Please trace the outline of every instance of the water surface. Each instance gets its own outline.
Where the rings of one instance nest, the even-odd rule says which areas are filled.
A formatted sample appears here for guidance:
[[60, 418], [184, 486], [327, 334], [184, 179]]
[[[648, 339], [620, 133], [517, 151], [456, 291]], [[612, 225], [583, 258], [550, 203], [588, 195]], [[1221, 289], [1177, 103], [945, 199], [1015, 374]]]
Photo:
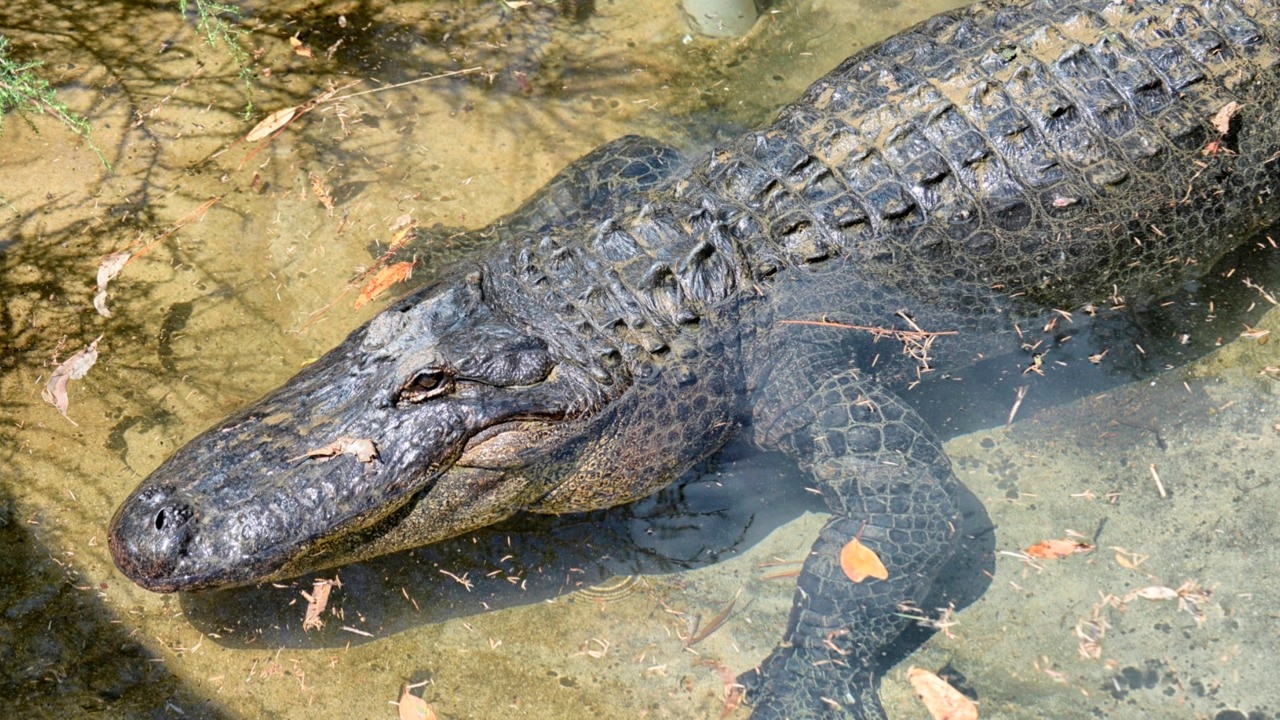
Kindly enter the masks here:
[[[713, 42], [692, 38], [668, 2], [598, 2], [595, 15], [575, 24], [537, 7], [513, 12], [491, 2], [279, 4], [249, 9], [247, 45], [256, 56], [252, 120], [235, 67], [170, 6], [15, 1], [0, 11], [0, 27], [24, 58], [38, 58], [68, 104], [88, 117], [115, 171], [106, 174], [93, 153], [44, 117], [31, 128], [9, 117], [0, 140], [0, 326], [2, 400], [0, 697], [9, 717], [103, 711], [114, 717], [393, 717], [401, 685], [413, 682], [443, 718], [720, 717], [726, 679], [756, 664], [776, 643], [791, 601], [790, 563], [802, 559], [825, 516], [784, 464], [735, 446], [679, 486], [629, 508], [566, 519], [529, 518], [453, 542], [320, 575], [342, 578], [320, 630], [301, 630], [311, 578], [210, 595], [160, 597], [130, 585], [111, 565], [104, 536], [113, 507], [173, 449], [219, 418], [279, 384], [378, 310], [385, 298], [356, 310], [350, 281], [374, 263], [368, 247], [388, 242], [403, 215], [424, 227], [475, 228], [507, 212], [568, 162], [607, 140], [635, 131], [694, 148], [762, 120], [853, 50], [952, 3], [777, 2], [747, 39]], [[1217, 283], [1190, 289], [1163, 311], [1098, 323], [1046, 356], [1045, 377], [1023, 374], [1029, 356], [1006, 357], [926, 383], [911, 396], [946, 435], [958, 474], [972, 489], [967, 554], [938, 600], [959, 605], [949, 633], [915, 637], [901, 652], [920, 648], [884, 678], [890, 717], [924, 717], [904, 678], [909, 663], [949, 673], [979, 698], [984, 717], [1239, 717], [1232, 710], [1271, 718], [1280, 704], [1273, 677], [1276, 628], [1280, 436], [1275, 381], [1260, 372], [1278, 363], [1275, 345], [1237, 338], [1243, 322], [1280, 333], [1280, 316], [1241, 278], [1280, 288], [1277, 252], [1265, 246], [1231, 261]], [[334, 87], [342, 95], [478, 66], [477, 72], [317, 105], [262, 147], [239, 141], [265, 113], [302, 104]], [[39, 398], [54, 366], [102, 334], [100, 359], [85, 379], [71, 384], [69, 420]], [[1072, 531], [1099, 542], [1098, 552], [1033, 564], [1013, 553]], [[107, 320], [93, 309], [95, 267], [103, 256], [129, 247], [137, 256], [110, 287]], [[418, 259], [418, 281], [452, 254], [444, 231]], [[691, 647], [685, 641], [737, 597], [722, 628]], [[1182, 589], [1180, 600], [1123, 599], [1149, 586]], [[1029, 388], [1015, 424], [1003, 426], [1018, 387]], [[294, 35], [312, 52], [308, 59], [289, 44]]]

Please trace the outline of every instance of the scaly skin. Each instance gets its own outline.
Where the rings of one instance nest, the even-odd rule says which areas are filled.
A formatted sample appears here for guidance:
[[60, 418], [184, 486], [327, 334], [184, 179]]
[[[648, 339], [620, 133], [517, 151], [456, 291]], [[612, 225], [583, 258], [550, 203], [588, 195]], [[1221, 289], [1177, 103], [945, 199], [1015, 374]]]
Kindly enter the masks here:
[[[961, 362], [974, 347], [996, 352], [1017, 317], [1110, 296], [1152, 297], [1194, 276], [1277, 216], [1280, 145], [1280, 4], [1262, 0], [1187, 3], [1086, 1], [1059, 5], [996, 1], [945, 14], [851, 57], [765, 127], [677, 167], [670, 150], [627, 140], [570, 169], [516, 216], [474, 236], [493, 241], [434, 284], [397, 303], [277, 391], [196, 438], [157, 469], [116, 512], [109, 542], [118, 566], [139, 584], [158, 591], [193, 590], [281, 577], [443, 539], [522, 511], [567, 512], [625, 503], [661, 487], [746, 425], [763, 449], [783, 451], [820, 490], [832, 514], [803, 568], [790, 623], [778, 648], [745, 679], [756, 718], [879, 718], [875, 656], [902, 631], [898, 605], [921, 600], [955, 546], [957, 481], [936, 437], [886, 383], [911, 370], [911, 360], [881, 358], [866, 333], [796, 322], [822, 320], [902, 330], [918, 326], [960, 330], [960, 342], [939, 341], [930, 353], [938, 366]], [[838, 553], [854, 536], [880, 556], [889, 578], [852, 583], [839, 568]], [[307, 458], [340, 438], [370, 439], [378, 457]]]

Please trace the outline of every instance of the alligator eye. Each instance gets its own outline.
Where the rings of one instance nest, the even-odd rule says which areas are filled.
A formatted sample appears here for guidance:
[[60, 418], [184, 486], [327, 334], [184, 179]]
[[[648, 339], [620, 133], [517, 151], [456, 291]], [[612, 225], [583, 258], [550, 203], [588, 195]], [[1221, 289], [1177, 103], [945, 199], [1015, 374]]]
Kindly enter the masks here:
[[399, 392], [398, 399], [402, 401], [413, 402], [419, 402], [447, 394], [453, 390], [453, 375], [439, 368], [419, 371], [412, 378]]

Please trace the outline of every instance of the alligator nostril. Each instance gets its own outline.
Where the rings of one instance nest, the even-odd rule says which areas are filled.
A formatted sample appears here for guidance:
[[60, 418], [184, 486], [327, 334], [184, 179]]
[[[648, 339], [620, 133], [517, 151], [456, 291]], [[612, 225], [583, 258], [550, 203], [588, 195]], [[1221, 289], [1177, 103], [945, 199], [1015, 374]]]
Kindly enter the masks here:
[[162, 507], [155, 516], [154, 521], [154, 526], [157, 531], [164, 531], [166, 527], [175, 528], [185, 523], [190, 517], [192, 513], [189, 507], [185, 505]]

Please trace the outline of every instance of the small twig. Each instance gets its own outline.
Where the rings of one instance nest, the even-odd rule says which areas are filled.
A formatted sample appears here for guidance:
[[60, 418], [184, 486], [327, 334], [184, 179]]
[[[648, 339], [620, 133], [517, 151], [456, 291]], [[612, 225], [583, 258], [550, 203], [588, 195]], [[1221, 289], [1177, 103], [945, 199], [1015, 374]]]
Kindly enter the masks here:
[[1248, 277], [1243, 280], [1244, 285], [1249, 288], [1254, 289], [1262, 295], [1267, 301], [1273, 305], [1280, 305], [1276, 298], [1265, 290], [1263, 287], [1253, 282]]
[[695, 632], [684, 644], [685, 648], [695, 645], [704, 640], [721, 627], [727, 620], [736, 603], [737, 598], [741, 591], [740, 589], [720, 612], [715, 615], [705, 626]]
[[398, 88], [439, 79], [470, 74], [482, 70], [482, 66], [475, 66], [470, 68], [424, 77], [389, 85], [327, 99], [326, 102], [335, 102], [364, 95]]
[[1016, 391], [1016, 396], [1014, 404], [1012, 406], [1006, 421], [1006, 427], [1011, 425], [1026, 395], [1029, 386], [1020, 386]]
[[933, 341], [940, 336], [958, 335], [958, 331], [927, 331], [922, 329], [902, 310], [895, 314], [909, 325], [911, 329], [903, 329], [858, 325], [822, 320], [781, 320], [780, 323], [863, 331], [869, 333], [877, 340], [881, 338], [891, 338], [903, 342], [903, 352], [918, 363], [917, 375], [931, 370], [929, 354]]
[[1149, 464], [1149, 470], [1154, 480], [1160, 496], [1163, 500], [1168, 498], [1167, 493], [1159, 475], [1158, 475], [1155, 464]]

